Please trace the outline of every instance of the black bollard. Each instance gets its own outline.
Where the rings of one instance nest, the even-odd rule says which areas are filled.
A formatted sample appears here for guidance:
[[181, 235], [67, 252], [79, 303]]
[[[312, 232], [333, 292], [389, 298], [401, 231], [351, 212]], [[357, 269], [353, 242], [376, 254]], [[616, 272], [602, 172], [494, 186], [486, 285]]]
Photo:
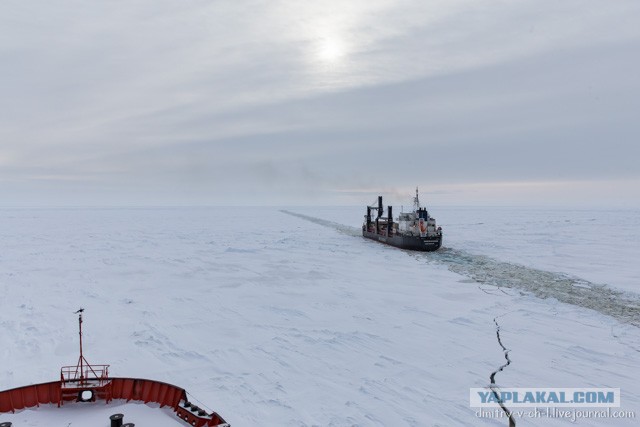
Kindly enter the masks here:
[[124, 415], [122, 414], [114, 414], [110, 416], [110, 418], [111, 422], [110, 427], [122, 427], [123, 423], [123, 419]]

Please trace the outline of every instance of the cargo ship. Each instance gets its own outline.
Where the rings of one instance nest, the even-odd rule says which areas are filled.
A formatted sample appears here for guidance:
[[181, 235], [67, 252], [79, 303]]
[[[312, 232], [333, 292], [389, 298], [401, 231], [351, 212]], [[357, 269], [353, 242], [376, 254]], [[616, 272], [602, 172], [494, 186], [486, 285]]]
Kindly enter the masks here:
[[[384, 213], [382, 196], [378, 196], [378, 205], [367, 206], [367, 211], [362, 228], [363, 236], [370, 239], [393, 246], [404, 249], [420, 251], [434, 251], [440, 248], [442, 244], [442, 229], [436, 225], [436, 219], [430, 216], [426, 208], [420, 206], [418, 187], [413, 202], [413, 209], [409, 212], [401, 212], [396, 223], [393, 218], [393, 206], [387, 206], [387, 216], [383, 217]], [[376, 213], [375, 218], [371, 217], [374, 210]]]
[[181, 426], [204, 427], [231, 427], [219, 414], [193, 403], [185, 389], [168, 383], [149, 379], [121, 377], [110, 377], [109, 372], [109, 365], [90, 364], [84, 357], [82, 339], [83, 308], [76, 312], [79, 316], [80, 355], [76, 365], [62, 367], [57, 381], [28, 385], [8, 390], [0, 391], [0, 427], [10, 427], [14, 424], [47, 427], [53, 425], [109, 425], [113, 427], [135, 427], [135, 422], [122, 423], [126, 420], [134, 420], [144, 425], [153, 425], [159, 427]]

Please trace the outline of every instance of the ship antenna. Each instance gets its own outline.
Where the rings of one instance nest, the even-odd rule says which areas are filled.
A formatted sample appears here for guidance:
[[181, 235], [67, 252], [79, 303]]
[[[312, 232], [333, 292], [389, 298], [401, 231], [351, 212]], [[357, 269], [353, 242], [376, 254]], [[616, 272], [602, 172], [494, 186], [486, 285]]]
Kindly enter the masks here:
[[416, 211], [420, 209], [419, 195], [419, 191], [417, 186], [416, 189], [416, 195], [414, 199], [414, 211]]
[[80, 376], [81, 382], [84, 378], [84, 368], [83, 363], [85, 360], [83, 355], [82, 332], [82, 322], [83, 324], [82, 315], [84, 309], [81, 308], [73, 314], [79, 314], [78, 323], [79, 321], [79, 346], [80, 354], [78, 362], [78, 366], [80, 370]]

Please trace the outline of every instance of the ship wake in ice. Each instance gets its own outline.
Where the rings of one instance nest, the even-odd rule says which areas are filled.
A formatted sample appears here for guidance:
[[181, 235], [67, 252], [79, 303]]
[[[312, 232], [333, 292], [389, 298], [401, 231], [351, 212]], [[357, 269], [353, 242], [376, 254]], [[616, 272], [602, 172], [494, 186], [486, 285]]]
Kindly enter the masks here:
[[[604, 284], [597, 284], [563, 273], [546, 271], [499, 260], [487, 256], [470, 253], [464, 250], [446, 247], [446, 243], [439, 251], [431, 253], [406, 252], [412, 256], [425, 262], [445, 264], [451, 271], [465, 276], [478, 283], [492, 285], [501, 288], [510, 288], [530, 293], [541, 298], [554, 298], [561, 302], [594, 310], [635, 326], [640, 326], [640, 298], [633, 294], [617, 290]], [[283, 210], [283, 212], [355, 237], [361, 237], [361, 232], [359, 228], [299, 213]]]

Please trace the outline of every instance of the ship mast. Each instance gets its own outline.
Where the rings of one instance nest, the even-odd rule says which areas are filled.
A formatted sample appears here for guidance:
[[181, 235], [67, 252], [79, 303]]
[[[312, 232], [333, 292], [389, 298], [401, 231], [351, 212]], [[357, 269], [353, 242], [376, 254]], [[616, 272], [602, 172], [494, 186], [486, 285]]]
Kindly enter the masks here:
[[414, 200], [414, 212], [417, 212], [420, 208], [419, 195], [419, 191], [417, 186], [416, 189], [416, 194]]
[[82, 322], [83, 324], [82, 315], [84, 309], [80, 308], [75, 314], [79, 314], [78, 323], [79, 321], [79, 344], [80, 354], [77, 366], [80, 374], [80, 382], [84, 381], [84, 363], [88, 363], [83, 355], [82, 334]]

